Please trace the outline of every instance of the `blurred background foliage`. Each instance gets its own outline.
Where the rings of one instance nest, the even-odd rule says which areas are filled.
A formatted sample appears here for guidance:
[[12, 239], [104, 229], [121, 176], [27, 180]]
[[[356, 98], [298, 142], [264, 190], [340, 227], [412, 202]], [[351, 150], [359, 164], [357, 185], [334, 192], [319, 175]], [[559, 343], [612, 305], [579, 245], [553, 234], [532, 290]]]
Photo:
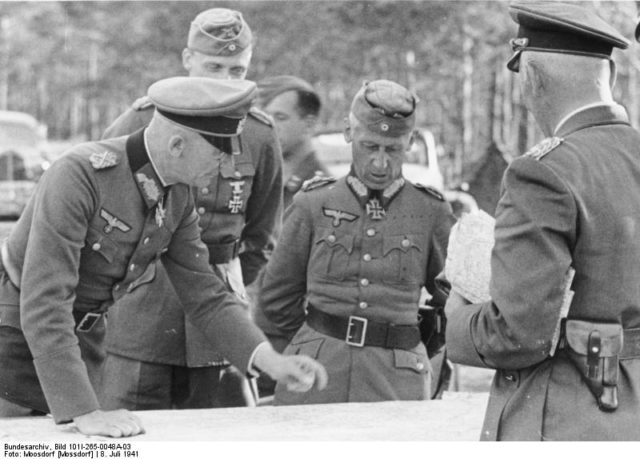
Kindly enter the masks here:
[[[517, 84], [503, 65], [510, 54], [508, 39], [515, 36], [516, 26], [508, 16], [508, 1], [284, 1], [42, 2], [0, 2], [0, 109], [26, 111], [48, 125], [50, 138], [80, 140], [99, 138], [104, 129], [137, 98], [144, 94], [149, 84], [161, 78], [185, 74], [180, 61], [191, 20], [201, 11], [213, 7], [227, 7], [240, 10], [254, 31], [257, 41], [248, 78], [254, 80], [282, 73], [298, 75], [316, 86], [324, 102], [320, 129], [340, 128], [351, 98], [365, 79], [390, 78], [413, 89], [420, 98], [418, 125], [431, 129], [442, 148], [442, 167], [448, 187], [453, 187], [476, 169], [490, 150], [507, 157], [519, 155], [542, 137], [520, 103]], [[636, 126], [640, 121], [638, 106], [638, 43], [633, 42], [629, 51], [617, 54], [618, 80], [615, 97], [627, 107]], [[637, 14], [636, 2], [584, 1], [631, 40]]]

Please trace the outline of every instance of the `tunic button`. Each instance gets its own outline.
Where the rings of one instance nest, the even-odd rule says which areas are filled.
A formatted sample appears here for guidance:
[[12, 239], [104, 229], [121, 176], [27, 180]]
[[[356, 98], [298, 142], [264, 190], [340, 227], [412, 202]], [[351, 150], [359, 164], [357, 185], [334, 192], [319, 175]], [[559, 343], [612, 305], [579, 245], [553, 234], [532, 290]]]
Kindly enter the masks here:
[[95, 251], [97, 251], [101, 249], [101, 244], [97, 242], [92, 245], [92, 249]]
[[205, 208], [203, 207], [199, 207], [197, 211], [199, 213], [197, 214], [203, 215], [205, 212]]
[[363, 286], [368, 286], [369, 284], [369, 280], [365, 278], [363, 278], [362, 280], [361, 278], [360, 284]]
[[331, 234], [333, 235], [329, 235], [328, 238], [327, 238], [330, 243], [334, 243], [336, 240], [336, 239], [335, 235]]
[[143, 244], [145, 244], [145, 245], [149, 243], [150, 238], [149, 237], [145, 237], [144, 241], [143, 239]]
[[136, 269], [136, 265], [135, 264], [131, 264], [129, 268], [130, 271], [134, 271]]
[[372, 258], [370, 254], [369, 255], [368, 253], [363, 255], [363, 260], [369, 262], [367, 261], [371, 261]]
[[366, 231], [367, 236], [371, 237], [375, 235], [376, 233], [375, 229], [371, 228]]
[[409, 247], [410, 243], [411, 242], [407, 239], [404, 239], [401, 243], [402, 247]]
[[416, 364], [416, 368], [419, 370], [423, 370], [424, 368], [424, 364], [421, 362], [419, 362]]
[[359, 306], [361, 309], [366, 309], [368, 306], [367, 302], [361, 302], [360, 301]]
[[121, 286], [119, 285], [121, 284], [117, 284], [114, 286], [114, 290], [117, 291], [119, 290]]
[[202, 193], [204, 194], [208, 194], [209, 192], [209, 188], [207, 187], [203, 187], [201, 190]]

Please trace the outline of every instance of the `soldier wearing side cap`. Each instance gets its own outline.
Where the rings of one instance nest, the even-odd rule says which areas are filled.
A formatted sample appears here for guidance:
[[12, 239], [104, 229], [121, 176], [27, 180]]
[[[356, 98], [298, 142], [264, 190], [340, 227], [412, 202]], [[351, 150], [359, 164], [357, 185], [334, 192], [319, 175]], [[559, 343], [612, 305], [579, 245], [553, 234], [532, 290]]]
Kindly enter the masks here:
[[419, 332], [418, 313], [421, 289], [424, 285], [432, 295], [431, 305], [442, 308], [446, 299], [434, 287], [434, 278], [443, 269], [449, 232], [454, 220], [450, 207], [436, 190], [407, 182], [402, 176], [402, 158], [411, 145], [417, 98], [403, 87], [386, 79], [363, 84], [354, 98], [345, 128], [345, 139], [352, 144], [353, 162], [350, 174], [339, 179], [319, 177], [306, 183], [287, 210], [282, 234], [266, 269], [258, 306], [275, 326], [291, 340], [284, 353], [312, 356], [325, 365], [331, 380], [325, 392], [312, 390], [301, 396], [278, 384], [275, 391], [275, 404], [293, 404], [430, 399], [431, 366]]
[[326, 375], [320, 364], [301, 356], [286, 358], [275, 352], [259, 329], [249, 320], [238, 298], [225, 287], [208, 263], [208, 250], [199, 237], [198, 218], [189, 186], [203, 186], [218, 171], [210, 156], [220, 155], [215, 146], [221, 107], [233, 107], [225, 127], [234, 132], [243, 122], [256, 89], [255, 83], [244, 81], [221, 82], [206, 78], [177, 77], [154, 83], [147, 92], [157, 108], [149, 126], [129, 136], [83, 144], [73, 148], [42, 175], [35, 194], [2, 248], [0, 275], [0, 411], [3, 416], [24, 414], [30, 410], [52, 413], [55, 423], [74, 421], [80, 433], [118, 437], [135, 435], [144, 431], [139, 419], [127, 410], [101, 411], [84, 358], [83, 334], [88, 332], [114, 303], [137, 308], [142, 306], [139, 295], [153, 279], [161, 262], [188, 317], [237, 367], [253, 372], [261, 370], [299, 390], [325, 385]]
[[[246, 381], [205, 338], [195, 325], [187, 321], [165, 273], [160, 270], [156, 280], [147, 290], [146, 308], [156, 311], [152, 323], [147, 315], [142, 324], [136, 309], [114, 308], [110, 314], [107, 347], [109, 354], [107, 362], [112, 374], [122, 374], [131, 364], [139, 367], [140, 380], [110, 378], [106, 402], [109, 406], [133, 409], [203, 408], [222, 406], [241, 406], [255, 403]], [[223, 153], [219, 158], [219, 173], [207, 184], [193, 189], [203, 240], [209, 249], [211, 263], [242, 300], [248, 301], [244, 286], [253, 283], [264, 264], [275, 240], [275, 232], [282, 216], [282, 161], [280, 149], [270, 117], [252, 106], [239, 136], [216, 134], [215, 147]], [[182, 54], [183, 66], [190, 76], [223, 79], [245, 79], [253, 51], [253, 37], [250, 27], [238, 11], [222, 8], [214, 8], [201, 13], [191, 22], [187, 45]], [[153, 102], [146, 96], [137, 101], [105, 131], [104, 138], [128, 134], [148, 124], [153, 112]], [[180, 396], [173, 396], [173, 371], [182, 375]], [[156, 392], [143, 394], [137, 388], [151, 385], [157, 388]], [[162, 333], [148, 332], [158, 328]]]
[[512, 41], [514, 53], [507, 66], [518, 74], [523, 100], [547, 138], [511, 163], [504, 174], [501, 197], [496, 212], [495, 243], [491, 257], [491, 302], [470, 305], [456, 290], [451, 291], [445, 310], [448, 319], [446, 337], [449, 357], [453, 362], [496, 369], [482, 432], [484, 440], [640, 440], [640, 263], [640, 240], [637, 233], [640, 223], [640, 134], [630, 126], [626, 110], [613, 101], [611, 89], [615, 80], [615, 65], [611, 57], [613, 48], [628, 48], [628, 41], [593, 12], [577, 4], [553, 2], [520, 2], [510, 5], [510, 15], [519, 24], [518, 37]]

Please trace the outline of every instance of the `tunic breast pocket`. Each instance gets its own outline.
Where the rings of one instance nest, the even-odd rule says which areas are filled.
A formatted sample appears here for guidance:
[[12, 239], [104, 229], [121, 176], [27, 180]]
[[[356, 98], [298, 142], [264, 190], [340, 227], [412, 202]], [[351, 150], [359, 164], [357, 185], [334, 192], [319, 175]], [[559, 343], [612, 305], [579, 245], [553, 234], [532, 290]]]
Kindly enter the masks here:
[[344, 280], [348, 272], [354, 245], [354, 236], [350, 234], [341, 234], [331, 230], [325, 230], [315, 239], [314, 250], [311, 256], [312, 264], [310, 267], [315, 273], [325, 277], [341, 280]]
[[237, 163], [234, 168], [228, 168], [222, 167], [220, 171], [221, 180], [218, 183], [218, 199], [215, 207], [218, 212], [227, 212], [233, 214], [244, 214], [246, 210], [248, 200], [251, 194], [253, 181], [255, 174], [255, 166], [251, 163], [246, 162], [244, 163]]
[[420, 244], [420, 235], [410, 234], [402, 235], [386, 236], [383, 240], [383, 255], [385, 267], [388, 267], [388, 275], [384, 277], [386, 282], [396, 283], [419, 284], [424, 277], [425, 268], [425, 261], [424, 250]]
[[97, 260], [110, 264], [115, 262], [120, 251], [118, 245], [100, 231], [90, 227], [88, 231], [86, 239], [85, 250], [88, 256]]

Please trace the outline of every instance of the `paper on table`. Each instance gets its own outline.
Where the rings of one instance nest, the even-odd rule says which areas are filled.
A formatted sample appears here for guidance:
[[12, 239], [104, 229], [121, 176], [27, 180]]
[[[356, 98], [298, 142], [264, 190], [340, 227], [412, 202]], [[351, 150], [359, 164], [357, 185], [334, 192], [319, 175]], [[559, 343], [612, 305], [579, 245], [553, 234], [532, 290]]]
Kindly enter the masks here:
[[495, 219], [484, 211], [480, 210], [475, 212], [463, 214], [459, 220], [454, 225], [451, 230], [448, 245], [448, 252], [445, 267], [445, 276], [451, 284], [452, 289], [461, 294], [464, 298], [473, 303], [485, 302], [491, 299], [489, 292], [489, 284], [491, 276], [491, 269], [490, 265], [491, 253], [494, 243], [494, 233]]

